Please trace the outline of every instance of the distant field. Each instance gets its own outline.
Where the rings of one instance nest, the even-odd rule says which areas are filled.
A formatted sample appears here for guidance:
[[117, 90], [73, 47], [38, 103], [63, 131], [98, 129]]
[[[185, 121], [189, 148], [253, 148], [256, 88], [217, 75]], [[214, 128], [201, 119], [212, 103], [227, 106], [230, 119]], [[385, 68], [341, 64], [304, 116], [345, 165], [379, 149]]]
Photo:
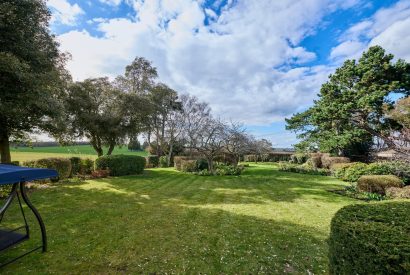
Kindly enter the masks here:
[[[11, 156], [13, 161], [20, 161], [33, 160], [42, 158], [53, 157], [67, 157], [78, 156], [86, 158], [90, 158], [94, 159], [97, 157], [96, 153], [93, 148], [89, 145], [77, 145], [73, 146], [62, 146], [40, 147], [25, 147], [11, 148]], [[121, 147], [123, 148], [116, 147], [113, 152], [113, 154], [139, 155], [144, 156], [148, 154], [144, 151], [136, 152], [132, 152], [127, 149], [127, 147]], [[105, 153], [109, 148], [104, 148]]]

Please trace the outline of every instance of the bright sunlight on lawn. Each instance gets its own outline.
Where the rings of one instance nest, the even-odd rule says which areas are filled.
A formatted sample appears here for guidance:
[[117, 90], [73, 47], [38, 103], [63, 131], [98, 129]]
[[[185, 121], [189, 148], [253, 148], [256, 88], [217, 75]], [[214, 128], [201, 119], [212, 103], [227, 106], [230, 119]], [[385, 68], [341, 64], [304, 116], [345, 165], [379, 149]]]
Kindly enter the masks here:
[[[16, 273], [105, 273], [114, 272], [135, 273], [243, 273], [326, 273], [328, 269], [327, 253], [328, 249], [326, 241], [329, 231], [330, 220], [339, 208], [357, 201], [327, 191], [343, 186], [343, 182], [327, 177], [278, 172], [276, 166], [269, 164], [254, 164], [238, 177], [204, 177], [180, 173], [170, 168], [147, 170], [144, 175], [92, 180], [83, 183], [59, 185], [32, 192], [30, 196], [41, 212], [48, 230], [49, 252], [32, 254], [7, 267], [3, 272]], [[39, 240], [39, 231], [35, 229], [33, 239], [13, 251], [1, 255], [1, 260]], [[5, 218], [10, 220], [13, 213], [9, 212]]]

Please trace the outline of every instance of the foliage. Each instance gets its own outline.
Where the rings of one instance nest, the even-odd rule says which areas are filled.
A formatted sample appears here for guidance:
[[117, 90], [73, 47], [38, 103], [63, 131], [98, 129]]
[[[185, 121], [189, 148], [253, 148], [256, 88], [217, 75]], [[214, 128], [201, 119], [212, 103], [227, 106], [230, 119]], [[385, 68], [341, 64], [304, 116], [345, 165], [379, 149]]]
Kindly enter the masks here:
[[159, 159], [159, 167], [164, 168], [169, 167], [168, 164], [168, 160], [167, 156], [161, 156]]
[[70, 177], [73, 176], [77, 175], [79, 173], [80, 169], [81, 158], [79, 157], [70, 157], [69, 159], [71, 163], [71, 173]]
[[350, 159], [346, 157], [333, 157], [324, 155], [321, 159], [322, 167], [323, 168], [330, 169], [332, 166], [333, 165], [337, 163], [349, 163], [350, 161]]
[[83, 159], [81, 159], [78, 173], [82, 175], [87, 175], [91, 174], [94, 169], [94, 160], [87, 158]]
[[72, 173], [72, 167], [70, 159], [64, 158], [43, 158], [45, 159], [40, 159], [33, 161], [28, 161], [23, 163], [23, 166], [38, 168], [45, 168], [52, 169], [56, 170], [59, 176], [58, 179], [65, 179], [69, 177]]
[[364, 175], [359, 178], [357, 182], [357, 188], [359, 191], [372, 193], [376, 193], [381, 195], [385, 195], [386, 193], [386, 189], [390, 187], [402, 187], [403, 185], [403, 181], [399, 178], [393, 175]]
[[281, 171], [297, 173], [315, 175], [321, 175], [326, 176], [330, 175], [330, 170], [321, 168], [316, 168], [309, 165], [302, 165], [294, 164], [287, 162], [279, 162], [279, 170]]
[[331, 169], [331, 174], [335, 177], [341, 179], [345, 178], [345, 174], [347, 169], [348, 168], [356, 163], [352, 162], [350, 163], [336, 163], [331, 166], [330, 171]]
[[197, 168], [198, 171], [207, 170], [209, 169], [208, 162], [207, 160], [203, 158], [200, 158], [198, 159], [196, 164]]
[[230, 175], [234, 175], [236, 176], [241, 175], [241, 174], [244, 169], [244, 167], [240, 165], [236, 166], [221, 164], [217, 164], [215, 167], [215, 175], [221, 176]]
[[95, 170], [91, 172], [91, 177], [94, 178], [105, 178], [109, 176], [110, 175], [110, 171], [108, 170]]
[[311, 153], [307, 161], [308, 165], [313, 167], [314, 168], [321, 168], [322, 166], [322, 153]]
[[125, 155], [113, 155], [109, 156], [102, 156], [96, 159], [95, 166], [96, 170], [110, 170], [110, 176], [121, 176], [126, 175], [139, 174], [143, 173], [145, 165], [145, 158], [139, 156]]
[[66, 81], [70, 78], [64, 68], [65, 57], [58, 49], [58, 43], [54, 35], [52, 35], [49, 28], [50, 12], [47, 8], [45, 1], [29, 1], [1, 0], [0, 5], [0, 118], [0, 146], [1, 162], [10, 163], [10, 139], [23, 140], [27, 138], [27, 134], [36, 129], [51, 131], [50, 120], [60, 115], [61, 106], [60, 101], [61, 92], [64, 88]]
[[159, 157], [156, 155], [149, 155], [145, 157], [146, 163], [146, 168], [154, 168], [159, 166]]
[[140, 143], [137, 138], [131, 138], [129, 142], [127, 148], [129, 149], [127, 150], [134, 151], [142, 151], [142, 147]]
[[299, 153], [291, 155], [290, 160], [291, 163], [297, 164], [301, 164], [305, 163], [308, 159], [308, 155], [305, 153]]
[[389, 162], [385, 162], [381, 163], [390, 171], [390, 173], [399, 177], [403, 180], [405, 184], [410, 184], [410, 163], [405, 161], [387, 161]]
[[410, 270], [410, 232], [410, 202], [401, 202], [376, 203], [368, 204], [362, 204], [347, 206], [338, 211], [332, 220], [331, 225], [331, 231], [329, 239], [329, 268], [331, 274], [408, 274]]
[[390, 198], [397, 199], [410, 199], [410, 186], [406, 186], [402, 188], [392, 187], [386, 188], [386, 196]]
[[181, 171], [186, 172], [196, 172], [198, 171], [197, 164], [197, 160], [181, 160]]
[[176, 170], [181, 171], [181, 169], [182, 161], [187, 160], [191, 159], [189, 158], [191, 157], [183, 156], [175, 156], [174, 159], [174, 166]]
[[357, 162], [349, 166], [345, 169], [343, 174], [341, 174], [342, 178], [341, 179], [345, 181], [354, 182], [356, 182], [362, 175], [366, 175], [366, 173], [368, 165], [364, 163]]
[[383, 110], [391, 108], [393, 104], [389, 98], [389, 94], [397, 92], [402, 93], [408, 96], [410, 92], [410, 83], [409, 78], [410, 64], [402, 60], [393, 61], [393, 55], [385, 53], [384, 49], [378, 46], [372, 46], [364, 53], [358, 61], [348, 60], [330, 76], [328, 81], [322, 85], [319, 95], [319, 99], [314, 102], [314, 106], [302, 113], [297, 113], [291, 118], [287, 120], [287, 129], [297, 132], [304, 143], [304, 147], [315, 147], [325, 152], [331, 152], [339, 155], [356, 144], [370, 141], [376, 138], [382, 139], [386, 146], [396, 149], [395, 143], [390, 139], [392, 131], [400, 130], [396, 122], [386, 116]]

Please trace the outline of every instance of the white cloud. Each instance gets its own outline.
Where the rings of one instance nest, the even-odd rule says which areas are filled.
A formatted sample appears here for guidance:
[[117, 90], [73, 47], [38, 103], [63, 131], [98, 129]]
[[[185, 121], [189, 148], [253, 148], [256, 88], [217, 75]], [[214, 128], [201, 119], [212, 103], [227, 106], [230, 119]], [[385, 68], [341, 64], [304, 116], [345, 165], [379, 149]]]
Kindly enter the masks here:
[[396, 57], [405, 59], [410, 62], [410, 4], [410, 0], [403, 0], [390, 7], [381, 9], [372, 16], [350, 27], [340, 38], [341, 44], [332, 49], [330, 57], [343, 59], [348, 58], [356, 58], [365, 50], [370, 46], [375, 45], [379, 45], [386, 49], [388, 53], [393, 53]]
[[[209, 103], [217, 115], [242, 121], [248, 124], [268, 124], [274, 121], [281, 121], [285, 117], [310, 105], [321, 85], [333, 68], [324, 66], [304, 67], [288, 69], [316, 59], [316, 55], [299, 45], [300, 41], [313, 32], [325, 14], [335, 9], [335, 5], [346, 7], [356, 5], [359, 1], [304, 0], [296, 1], [246, 0], [234, 2], [230, 1], [219, 16], [213, 11], [204, 9], [201, 1], [187, 0], [127, 0], [135, 8], [136, 16], [133, 20], [124, 18], [107, 20], [97, 24], [98, 28], [104, 35], [100, 37], [94, 37], [86, 31], [71, 31], [59, 36], [63, 50], [69, 51], [73, 57], [67, 66], [77, 80], [105, 75], [112, 77], [122, 73], [125, 66], [137, 56], [142, 56], [152, 61], [158, 69], [161, 80], [182, 93], [190, 93]], [[206, 13], [213, 18], [209, 26], [204, 24]]]
[[76, 25], [77, 23], [77, 19], [80, 15], [84, 14], [84, 12], [78, 4], [74, 4], [72, 5], [66, 0], [48, 0], [47, 4], [50, 9], [51, 9], [52, 13], [52, 23], [57, 23], [67, 25]]
[[113, 6], [117, 6], [121, 4], [122, 0], [98, 0], [102, 3]]

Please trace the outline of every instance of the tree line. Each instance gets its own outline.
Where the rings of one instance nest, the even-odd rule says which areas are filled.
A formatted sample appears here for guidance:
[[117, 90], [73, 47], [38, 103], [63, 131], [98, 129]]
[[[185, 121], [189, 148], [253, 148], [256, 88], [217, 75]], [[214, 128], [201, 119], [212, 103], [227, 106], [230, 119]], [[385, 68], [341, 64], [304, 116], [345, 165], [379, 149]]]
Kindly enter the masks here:
[[151, 149], [157, 156], [167, 156], [168, 164], [176, 153], [200, 154], [207, 158], [211, 171], [215, 159], [218, 155], [225, 154], [232, 156], [234, 166], [238, 162], [239, 156], [247, 152], [261, 154], [271, 149], [271, 144], [265, 140], [256, 140], [253, 136], [249, 135], [241, 124], [234, 122], [228, 123], [212, 115], [209, 105], [190, 95], [180, 95], [174, 90], [158, 80], [158, 72], [151, 62], [142, 57], [137, 57], [125, 68], [124, 73], [112, 80], [107, 77], [92, 78], [74, 82], [65, 67], [69, 55], [60, 52], [58, 43], [49, 30], [50, 12], [43, 1], [21, 1], [5, 0], [0, 3], [0, 87], [1, 91], [0, 104], [0, 144], [1, 162], [10, 163], [10, 142], [25, 142], [33, 132], [46, 132], [52, 135], [63, 145], [84, 138], [88, 139], [98, 156], [110, 155], [115, 147], [137, 139], [142, 133]]

